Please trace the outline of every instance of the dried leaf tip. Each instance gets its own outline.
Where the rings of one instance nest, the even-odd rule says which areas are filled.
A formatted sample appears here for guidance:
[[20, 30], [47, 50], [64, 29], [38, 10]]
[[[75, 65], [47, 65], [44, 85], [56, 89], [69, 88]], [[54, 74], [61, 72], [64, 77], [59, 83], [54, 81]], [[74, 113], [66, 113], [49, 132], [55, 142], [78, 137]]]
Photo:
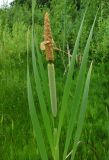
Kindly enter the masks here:
[[54, 61], [53, 48], [52, 34], [51, 33], [50, 21], [48, 12], [45, 13], [44, 22], [44, 42], [45, 46], [46, 60], [49, 61]]

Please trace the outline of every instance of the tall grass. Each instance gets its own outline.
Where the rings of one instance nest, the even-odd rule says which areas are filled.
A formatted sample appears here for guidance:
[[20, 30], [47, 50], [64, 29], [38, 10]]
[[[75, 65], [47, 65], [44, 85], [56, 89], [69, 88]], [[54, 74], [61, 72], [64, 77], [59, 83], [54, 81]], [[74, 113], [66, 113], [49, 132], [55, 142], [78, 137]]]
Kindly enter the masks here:
[[[40, 154], [42, 160], [48, 160], [50, 155], [47, 154], [47, 153], [48, 143], [50, 148], [52, 159], [57, 160], [61, 159], [65, 160], [69, 156], [71, 160], [74, 159], [77, 148], [81, 134], [84, 122], [87, 105], [88, 96], [90, 80], [92, 67], [92, 62], [89, 68], [87, 75], [86, 73], [90, 43], [92, 39], [93, 30], [96, 19], [96, 15], [92, 26], [86, 44], [77, 80], [76, 87], [74, 94], [74, 98], [71, 100], [70, 109], [69, 107], [70, 117], [68, 123], [68, 127], [66, 130], [66, 137], [65, 144], [63, 152], [63, 158], [59, 154], [59, 144], [61, 132], [63, 127], [63, 123], [66, 111], [68, 108], [68, 102], [71, 86], [72, 88], [72, 78], [74, 71], [75, 61], [76, 57], [79, 47], [79, 43], [81, 36], [85, 17], [87, 10], [84, 14], [77, 37], [72, 55], [71, 62], [68, 71], [62, 98], [60, 113], [58, 107], [56, 93], [55, 74], [54, 59], [51, 58], [53, 53], [52, 43], [51, 40], [52, 40], [50, 24], [48, 24], [48, 28], [45, 27], [46, 32], [44, 38], [46, 57], [48, 68], [48, 79], [43, 65], [43, 63], [38, 45], [38, 41], [34, 39], [37, 38], [35, 36], [34, 23], [34, 18], [35, 4], [33, 0], [32, 9], [32, 61], [35, 84], [35, 87], [39, 103], [38, 109], [40, 107], [41, 115], [44, 124], [44, 128], [46, 135], [44, 136], [42, 130], [42, 125], [38, 118], [38, 114], [36, 111], [36, 107], [34, 102], [33, 93], [30, 76], [30, 71], [29, 67], [28, 56], [27, 57], [27, 87], [28, 99], [30, 114], [34, 132], [36, 139], [37, 144]], [[74, 142], [69, 155], [69, 148], [73, 131], [74, 131], [74, 125], [77, 120], [77, 124], [74, 138]], [[58, 127], [55, 122], [57, 119], [57, 112], [59, 116]], [[52, 109], [50, 115], [47, 109], [48, 107]], [[45, 142], [45, 136], [48, 138], [48, 142], [46, 145]], [[50, 96], [50, 103], [47, 103], [46, 98], [49, 102], [49, 94]], [[37, 59], [39, 66], [36, 62], [36, 55], [37, 53]], [[50, 118], [54, 119], [54, 125], [53, 122]], [[36, 46], [36, 53], [35, 51], [35, 44]], [[65, 41], [62, 45], [64, 46]], [[48, 39], [46, 38], [48, 35]], [[49, 22], [49, 16], [48, 19]], [[77, 119], [78, 116], [78, 121]]]

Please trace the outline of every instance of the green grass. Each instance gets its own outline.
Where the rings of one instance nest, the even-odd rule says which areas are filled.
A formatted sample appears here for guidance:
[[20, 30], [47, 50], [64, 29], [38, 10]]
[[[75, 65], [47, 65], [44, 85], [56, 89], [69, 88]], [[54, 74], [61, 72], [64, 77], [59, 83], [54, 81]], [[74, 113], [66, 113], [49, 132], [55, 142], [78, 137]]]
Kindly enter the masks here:
[[[15, 73], [17, 73], [17, 67], [13, 72], [13, 77], [16, 76], [15, 80], [14, 80], [9, 73], [8, 78], [9, 82], [8, 85], [11, 86], [7, 88], [2, 85], [0, 85], [0, 91], [1, 89], [0, 95], [2, 98], [0, 101], [0, 121], [1, 123], [2, 116], [2, 112], [4, 116], [3, 120], [2, 125], [0, 124], [0, 142], [1, 146], [0, 148], [0, 152], [2, 152], [1, 159], [2, 160], [6, 160], [4, 159], [10, 160], [13, 152], [13, 159], [21, 159], [19, 158], [25, 159], [29, 157], [33, 160], [37, 157], [37, 159], [41, 160], [40, 159], [39, 153], [36, 147], [35, 141], [32, 130], [32, 126], [31, 122], [28, 108], [27, 99], [25, 96], [26, 92], [26, 78], [24, 75], [24, 71], [22, 71], [20, 83], [18, 79], [19, 79], [19, 75]], [[97, 158], [95, 158], [95, 154], [91, 148], [95, 148], [96, 154], [104, 160], [107, 160], [108, 148], [108, 121], [106, 115], [107, 115], [106, 106], [108, 106], [109, 101], [107, 100], [108, 98], [108, 91], [106, 88], [108, 87], [108, 83], [106, 81], [106, 76], [107, 74], [102, 71], [102, 66], [97, 66], [95, 67], [94, 67], [92, 72], [89, 96], [88, 105], [86, 114], [86, 118], [81, 138], [80, 140], [81, 142], [78, 147], [77, 153], [76, 154], [77, 160], [80, 158], [85, 159], [89, 159], [93, 160]], [[61, 76], [58, 80], [59, 86], [62, 84], [62, 78]], [[12, 119], [14, 122], [13, 137], [12, 135]], [[2, 81], [3, 82], [6, 87], [6, 82]], [[6, 78], [5, 74], [3, 78], [3, 79]], [[13, 87], [15, 91], [14, 93], [13, 91]], [[63, 131], [66, 130], [64, 127]], [[64, 136], [66, 135], [62, 134], [64, 138]], [[11, 95], [10, 97], [10, 93], [12, 93]], [[39, 113], [38, 111], [38, 115], [40, 115]], [[26, 67], [25, 70], [26, 72]], [[102, 74], [102, 79], [101, 77]]]
[[[48, 159], [52, 160], [51, 152], [55, 152], [50, 150], [50, 144], [53, 139], [48, 136], [49, 140], [48, 140], [40, 108], [39, 107], [39, 102], [36, 90], [36, 85], [35, 85], [33, 69], [31, 61], [31, 43], [28, 48], [29, 63], [29, 67], [34, 101], [36, 107], [37, 115], [38, 120], [40, 121], [39, 132], [36, 131], [36, 135], [39, 136], [42, 141], [37, 143], [36, 142], [35, 132], [33, 132], [33, 124], [36, 126], [35, 122], [31, 123], [31, 119], [28, 105], [27, 92], [27, 80], [26, 76], [27, 71], [26, 48], [26, 34], [28, 29], [29, 35], [28, 39], [30, 40], [31, 31], [31, 27], [28, 28], [27, 24], [23, 23], [19, 20], [19, 23], [10, 22], [14, 24], [10, 28], [4, 14], [0, 12], [1, 17], [0, 26], [0, 160], [27, 160], [25, 159], [33, 160], [41, 160], [42, 149], [45, 150], [44, 153], [47, 154]], [[99, 25], [102, 24], [103, 25], [98, 27], [98, 18], [95, 26], [93, 40], [91, 43], [92, 44], [90, 48], [89, 53], [90, 60], [88, 60], [86, 72], [90, 64], [90, 63], [93, 58], [93, 67], [91, 75], [91, 79], [88, 102], [82, 133], [77, 130], [82, 128], [75, 125], [81, 126], [79, 125], [83, 122], [79, 120], [82, 115], [84, 120], [84, 114], [80, 112], [78, 121], [76, 118], [74, 125], [70, 143], [67, 152], [68, 159], [70, 159], [72, 151], [77, 148], [75, 155], [75, 160], [81, 160], [79, 159], [88, 160], [108, 160], [109, 152], [109, 107], [108, 88], [109, 80], [108, 45], [108, 18], [103, 18], [104, 11], [103, 9], [102, 16], [102, 22], [99, 18]], [[48, 91], [48, 85], [43, 85], [48, 83], [47, 72], [47, 65], [44, 59], [44, 55], [40, 51], [38, 47], [41, 39], [43, 38], [41, 33], [42, 33], [42, 21], [43, 17], [42, 13], [38, 10], [37, 14], [42, 16], [38, 19], [40, 23], [37, 27], [39, 37], [38, 38], [38, 42], [35, 37], [35, 49], [36, 63], [38, 67], [38, 70], [41, 86], [43, 93], [44, 100], [47, 106], [47, 113], [49, 117], [51, 129], [53, 133], [53, 120], [50, 106], [50, 98], [46, 99]], [[74, 90], [77, 83], [78, 73], [80, 68], [75, 66], [74, 69], [74, 76], [72, 80], [72, 85], [71, 89], [69, 93], [69, 97], [68, 102], [69, 102], [68, 109], [66, 109], [65, 116], [62, 122], [61, 130], [59, 134], [60, 140], [59, 149], [60, 156], [62, 158], [65, 147], [65, 140], [67, 136], [68, 129], [68, 125], [70, 118], [72, 105], [76, 102], [72, 101], [74, 98]], [[56, 74], [56, 83], [58, 94], [58, 100], [59, 108], [58, 116], [61, 112], [61, 108], [62, 104], [60, 101], [62, 100], [63, 90], [67, 78], [66, 74], [64, 75], [63, 65], [59, 58], [61, 59], [61, 57], [57, 51], [55, 56], [59, 59], [55, 64]], [[80, 42], [80, 48], [82, 49], [85, 47], [84, 42], [86, 42], [86, 37], [91, 26], [88, 18], [91, 16], [88, 11], [89, 16], [86, 15], [85, 21], [83, 29], [83, 36]], [[80, 23], [79, 19], [73, 23], [72, 31], [76, 33], [73, 34], [74, 40], [71, 39], [73, 45], [76, 38], [77, 31]], [[57, 28], [53, 29], [55, 31], [54, 35], [59, 33]], [[56, 126], [57, 126], [59, 121], [59, 117], [57, 117]], [[79, 137], [79, 140], [78, 147], [76, 141]], [[103, 53], [103, 60], [101, 64], [101, 61]], [[8, 13], [6, 13], [6, 17], [8, 17]], [[88, 30], [86, 26], [90, 26]], [[43, 142], [44, 140], [45, 146], [44, 148]], [[19, 13], [19, 18], [22, 18]], [[2, 25], [2, 18], [4, 23]], [[59, 41], [57, 38], [55, 42]], [[40, 103], [43, 102], [41, 98]], [[65, 56], [65, 62], [67, 61]], [[52, 23], [54, 20], [52, 18]], [[100, 45], [102, 47], [100, 50]], [[33, 115], [36, 113], [34, 111]], [[57, 135], [55, 135], [55, 140]], [[79, 15], [81, 14], [79, 11]], [[64, 42], [60, 42], [61, 44]], [[18, 44], [20, 45], [13, 45]], [[92, 25], [92, 19], [91, 22]], [[28, 88], [30, 90], [32, 89]], [[82, 95], [81, 98], [82, 101]]]

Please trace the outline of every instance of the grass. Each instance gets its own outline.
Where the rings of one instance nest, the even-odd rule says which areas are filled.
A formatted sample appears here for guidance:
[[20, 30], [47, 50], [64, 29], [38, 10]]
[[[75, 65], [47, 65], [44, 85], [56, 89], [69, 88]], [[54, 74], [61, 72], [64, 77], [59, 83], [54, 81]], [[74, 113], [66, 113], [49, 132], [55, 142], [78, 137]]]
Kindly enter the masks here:
[[[0, 85], [1, 90], [0, 95], [2, 97], [0, 101], [0, 107], [2, 107], [0, 113], [0, 121], [2, 118], [2, 112], [3, 116], [2, 126], [0, 123], [0, 142], [1, 146], [0, 148], [0, 152], [2, 152], [1, 159], [4, 160], [6, 159], [9, 160], [11, 159], [11, 154], [13, 151], [13, 159], [26, 159], [30, 157], [31, 160], [40, 159], [39, 153], [35, 144], [30, 117], [28, 110], [27, 98], [25, 97], [26, 93], [26, 74], [25, 76], [26, 69], [22, 64], [22, 68], [25, 68], [25, 69], [20, 71], [20, 78], [19, 76], [17, 66], [12, 72], [12, 74], [8, 74], [6, 79], [6, 75], [4, 74], [2, 82], [5, 85]], [[108, 67], [106, 67], [109, 64], [105, 64], [105, 69], [107, 68], [106, 73], [104, 73], [101, 65], [97, 66], [96, 67], [94, 63], [92, 72], [88, 104], [86, 118], [84, 125], [83, 131], [80, 140], [81, 142], [76, 153], [76, 159], [86, 159], [88, 158], [92, 160], [96, 159], [95, 154], [90, 148], [95, 148], [96, 154], [104, 160], [107, 160], [108, 148], [108, 130], [107, 132], [108, 125], [107, 116], [103, 115], [107, 115], [108, 111], [106, 111], [106, 106], [108, 106], [108, 90], [106, 90], [108, 84], [106, 81], [106, 76], [108, 79]], [[59, 86], [62, 86], [63, 79], [62, 77], [58, 78]], [[64, 122], [63, 131], [60, 137], [65, 136], [64, 129], [66, 133], [66, 127]], [[13, 136], [12, 135], [12, 119], [14, 123]], [[76, 77], [75, 77], [73, 85], [75, 83]], [[8, 80], [8, 89], [6, 86]], [[40, 116], [39, 110], [38, 115]], [[24, 65], [26, 62], [24, 60]], [[11, 147], [9, 147], [11, 142]], [[33, 74], [30, 75], [33, 77]], [[34, 102], [39, 104], [36, 101]], [[12, 93], [11, 95], [10, 97], [10, 93]], [[63, 147], [62, 141], [61, 142]], [[73, 136], [72, 139], [73, 142]]]
[[[2, 62], [0, 58], [0, 62], [0, 98], [0, 150], [1, 160], [21, 159], [26, 160], [26, 159], [33, 160], [41, 160], [38, 146], [36, 143], [33, 131], [33, 127], [31, 122], [29, 110], [27, 97], [26, 82], [26, 59], [23, 55], [20, 59], [9, 54], [5, 59], [4, 57]], [[109, 104], [108, 95], [108, 66], [108, 62], [106, 63], [97, 65], [97, 64], [94, 60], [89, 93], [88, 103], [87, 110], [84, 123], [83, 130], [80, 137], [76, 152], [75, 159], [87, 159], [94, 160], [98, 159], [107, 160], [109, 153], [108, 147], [109, 143], [108, 120], [109, 122], [108, 113], [108, 108]], [[48, 69], [45, 61], [38, 47], [39, 46], [38, 39], [34, 38], [35, 40], [35, 53], [38, 69], [39, 76], [41, 80], [41, 84], [45, 102], [46, 102], [47, 106], [47, 112], [49, 116], [51, 129], [53, 135], [53, 119], [50, 106], [50, 100], [45, 98], [48, 92], [48, 83], [47, 72], [44, 71]], [[37, 96], [36, 89], [34, 81], [33, 69], [30, 64], [29, 68], [32, 86], [33, 95], [37, 113], [38, 119], [40, 122], [40, 126], [43, 137], [43, 140], [45, 144], [45, 148], [48, 159], [52, 159], [51, 156], [50, 144], [45, 133], [45, 128], [43, 124], [42, 116], [39, 107], [39, 102]], [[69, 104], [69, 110], [67, 109], [65, 113], [66, 117], [64, 117], [63, 124], [61, 130], [59, 142], [60, 142], [60, 157], [62, 157], [65, 145], [64, 141], [67, 135], [68, 129], [67, 131], [71, 106], [71, 99], [74, 99], [74, 91], [75, 85], [77, 81], [78, 74], [76, 74], [72, 80], [72, 87], [70, 92], [70, 96], [68, 100]], [[66, 75], [63, 76], [63, 71], [55, 62], [56, 75], [57, 95], [59, 95], [58, 100], [58, 116], [60, 113], [61, 105], [60, 101], [62, 97], [64, 83], [65, 85]], [[3, 35], [8, 35], [8, 37], [4, 39], [7, 40], [9, 37], [9, 44], [4, 42], [3, 46], [0, 40], [0, 45], [2, 46], [2, 50], [0, 50], [0, 57], [5, 55], [3, 53], [11, 53], [13, 48], [15, 49], [15, 53], [19, 52], [11, 43], [11, 37], [4, 30], [5, 34]], [[78, 136], [75, 136], [76, 131], [77, 131], [76, 124], [74, 126], [74, 130], [72, 134], [70, 143], [67, 154], [68, 158], [66, 159], [70, 159], [75, 144], [74, 139], [76, 140]], [[30, 50], [28, 51], [30, 61], [31, 56]], [[56, 130], [55, 135], [53, 139], [55, 140], [57, 136]], [[57, 117], [56, 125], [57, 127], [59, 117]], [[77, 69], [73, 71], [78, 73]], [[17, 37], [18, 33], [14, 33]], [[45, 81], [47, 85], [43, 85]], [[12, 39], [12, 40], [14, 44], [14, 39]], [[5, 45], [7, 47], [4, 49]], [[42, 66], [44, 62], [44, 67]], [[80, 122], [76, 120], [76, 122]], [[89, 67], [89, 60], [88, 65]], [[22, 30], [21, 35], [23, 31]]]

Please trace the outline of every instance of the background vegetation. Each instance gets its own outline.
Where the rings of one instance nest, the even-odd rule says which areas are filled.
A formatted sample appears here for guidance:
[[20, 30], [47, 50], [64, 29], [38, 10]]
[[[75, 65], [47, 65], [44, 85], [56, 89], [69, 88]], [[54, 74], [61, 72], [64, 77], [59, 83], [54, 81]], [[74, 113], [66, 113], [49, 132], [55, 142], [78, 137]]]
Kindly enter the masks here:
[[[32, 29], [31, 28], [32, 21], [31, 20], [32, 15], [31, 10], [31, 0], [16, 0], [12, 3], [10, 8], [6, 7], [0, 9], [0, 156], [1, 160], [35, 160], [36, 156], [40, 158], [35, 141], [30, 118], [27, 100], [26, 79], [26, 70], [27, 38], [27, 31]], [[92, 23], [97, 9], [99, 6], [99, 11], [95, 27], [94, 29], [93, 40], [91, 44], [89, 58], [89, 63], [92, 59], [94, 62], [91, 80], [88, 107], [86, 115], [86, 119], [81, 138], [81, 142], [78, 148], [76, 159], [79, 160], [108, 160], [109, 154], [109, 16], [108, 12], [109, 8], [109, 0], [91, 0], [90, 3], [85, 20], [85, 23], [78, 53], [82, 55], [83, 49]], [[52, 30], [53, 36], [56, 46], [67, 51], [67, 47], [69, 47], [71, 54], [73, 49], [75, 40], [77, 35], [81, 20], [87, 4], [87, 0], [67, 0], [64, 6], [64, 0], [59, 1], [55, 0], [36, 0], [35, 18], [35, 22], [39, 43], [43, 41], [43, 16], [46, 11], [50, 12]], [[56, 51], [55, 56], [57, 60], [55, 61], [56, 69], [56, 73], [58, 96], [60, 100], [63, 89], [63, 83], [66, 77], [65, 69], [67, 68], [68, 62], [68, 58], [66, 54], [63, 59], [62, 53]], [[75, 68], [75, 74], [72, 81], [75, 87], [77, 73], [79, 69], [78, 64]], [[65, 36], [65, 47], [63, 47], [63, 36]], [[29, 49], [30, 57], [31, 55], [31, 46], [30, 44]], [[31, 38], [31, 31], [29, 31], [29, 35]], [[62, 137], [65, 136], [63, 130]], [[62, 147], [64, 142], [62, 140]], [[38, 103], [36, 98], [36, 104]]]

